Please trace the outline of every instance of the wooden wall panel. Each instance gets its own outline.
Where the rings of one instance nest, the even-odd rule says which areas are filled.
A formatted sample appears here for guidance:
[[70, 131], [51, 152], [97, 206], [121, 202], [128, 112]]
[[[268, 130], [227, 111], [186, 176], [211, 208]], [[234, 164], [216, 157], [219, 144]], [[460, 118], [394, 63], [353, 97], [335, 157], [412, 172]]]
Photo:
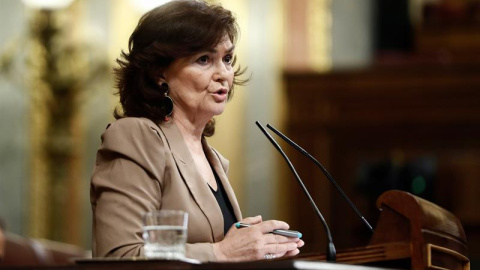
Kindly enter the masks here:
[[[466, 230], [471, 255], [479, 257], [480, 247], [477, 240], [480, 230], [480, 214], [473, 205], [480, 205], [478, 185], [480, 157], [480, 67], [476, 65], [441, 66], [432, 64], [413, 67], [377, 68], [360, 71], [339, 72], [327, 74], [303, 73], [285, 73], [287, 95], [290, 102], [287, 123], [287, 135], [318, 159], [324, 165], [374, 227], [379, 213], [374, 204], [382, 189], [401, 188], [411, 192], [414, 188], [405, 184], [405, 179], [413, 183], [415, 176], [413, 168], [425, 168], [431, 172], [424, 181], [427, 186], [422, 196], [443, 207], [459, 217]], [[366, 245], [371, 234], [364, 225], [314, 164], [286, 146], [293, 162], [330, 226], [337, 249]], [[293, 201], [290, 209], [291, 227], [302, 231], [307, 244], [303, 252], [324, 251], [326, 243], [323, 230], [314, 213], [292, 176], [289, 190], [297, 199]], [[369, 184], [365, 185], [365, 171], [370, 171]], [[373, 168], [379, 171], [372, 182]], [[397, 181], [399, 177], [403, 179], [403, 186]], [[412, 175], [405, 175], [405, 170]]]

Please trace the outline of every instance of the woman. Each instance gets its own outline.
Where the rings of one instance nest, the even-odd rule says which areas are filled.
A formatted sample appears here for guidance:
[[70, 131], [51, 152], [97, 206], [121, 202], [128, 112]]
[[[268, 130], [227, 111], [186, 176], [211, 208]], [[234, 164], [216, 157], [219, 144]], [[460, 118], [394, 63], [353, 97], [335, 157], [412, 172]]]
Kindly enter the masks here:
[[[230, 11], [218, 6], [199, 1], [180, 0], [171, 2], [150, 11], [141, 18], [129, 41], [129, 51], [123, 54], [116, 72], [122, 112], [115, 111], [116, 122], [110, 124], [102, 135], [102, 144], [99, 149], [91, 186], [91, 201], [93, 213], [93, 256], [143, 256], [142, 215], [148, 211], [158, 209], [174, 209], [189, 212], [189, 217], [186, 256], [203, 261], [240, 261], [296, 255], [303, 244], [302, 240], [270, 234], [273, 229], [288, 229], [288, 224], [276, 220], [262, 221], [260, 216], [243, 219], [235, 196], [227, 179], [228, 161], [208, 144], [205, 137], [213, 135], [215, 123], [213, 117], [224, 112], [226, 101], [233, 96], [233, 85], [241, 83], [237, 78], [242, 72], [234, 67], [234, 46], [237, 36], [237, 25]], [[253, 224], [250, 228], [238, 229], [231, 225], [238, 221]]]

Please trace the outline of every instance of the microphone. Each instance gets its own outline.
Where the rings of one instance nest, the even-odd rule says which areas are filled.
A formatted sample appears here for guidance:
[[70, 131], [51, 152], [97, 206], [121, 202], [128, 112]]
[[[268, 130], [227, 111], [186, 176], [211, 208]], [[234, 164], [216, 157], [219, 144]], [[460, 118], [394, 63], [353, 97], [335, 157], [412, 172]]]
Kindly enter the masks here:
[[306, 156], [316, 164], [321, 169], [324, 174], [337, 190], [343, 197], [364, 223], [369, 229], [372, 233], [374, 231], [372, 227], [366, 219], [361, 213], [358, 209], [351, 201], [340, 187], [338, 184], [324, 167], [321, 163], [320, 163], [311, 155], [297, 144], [290, 139], [279, 131], [267, 123], [267, 127], [287, 142], [297, 150]]
[[314, 209], [316, 213], [320, 219], [325, 229], [328, 241], [327, 246], [327, 250], [326, 257], [327, 261], [332, 262], [336, 262], [336, 250], [333, 242], [331, 233], [329, 228], [323, 216], [316, 205], [309, 193], [300, 177], [292, 164], [285, 153], [280, 146], [270, 135], [260, 123], [256, 120], [256, 124], [273, 145], [282, 155], [286, 161], [288, 165], [294, 174], [299, 184], [306, 195], [310, 203]]

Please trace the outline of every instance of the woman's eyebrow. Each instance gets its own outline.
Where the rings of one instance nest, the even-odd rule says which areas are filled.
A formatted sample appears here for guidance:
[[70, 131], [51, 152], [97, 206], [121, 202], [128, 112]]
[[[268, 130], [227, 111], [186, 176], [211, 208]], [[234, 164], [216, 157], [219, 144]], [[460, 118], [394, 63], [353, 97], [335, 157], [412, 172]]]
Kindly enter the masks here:
[[227, 48], [227, 53], [230, 53], [234, 51], [235, 47], [235, 45], [232, 45], [228, 50]]
[[[230, 53], [234, 51], [235, 47], [235, 45], [233, 45], [228, 49], [227, 48], [226, 53]], [[218, 52], [218, 50], [214, 48], [207, 50], [208, 53], [210, 53], [214, 54]]]

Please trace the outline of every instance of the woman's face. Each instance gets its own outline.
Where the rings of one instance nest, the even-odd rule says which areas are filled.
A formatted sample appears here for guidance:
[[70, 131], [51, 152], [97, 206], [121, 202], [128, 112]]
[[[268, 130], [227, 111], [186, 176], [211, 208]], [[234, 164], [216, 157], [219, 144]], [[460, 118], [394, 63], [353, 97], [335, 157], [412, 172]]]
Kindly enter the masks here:
[[174, 118], [185, 117], [193, 121], [202, 119], [207, 121], [215, 115], [221, 114], [224, 110], [228, 94], [232, 86], [234, 77], [233, 60], [234, 46], [227, 36], [215, 47], [190, 57], [181, 58], [174, 61], [167, 69], [164, 74], [164, 79], [168, 83], [170, 91], [169, 94], [174, 102]]

